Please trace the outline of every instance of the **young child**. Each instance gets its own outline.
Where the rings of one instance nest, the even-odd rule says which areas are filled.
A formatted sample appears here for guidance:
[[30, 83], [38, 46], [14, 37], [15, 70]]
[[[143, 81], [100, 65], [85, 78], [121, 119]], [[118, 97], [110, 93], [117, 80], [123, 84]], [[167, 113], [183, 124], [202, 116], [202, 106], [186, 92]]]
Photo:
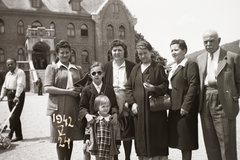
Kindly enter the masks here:
[[119, 154], [120, 142], [121, 137], [120, 136], [120, 132], [118, 124], [110, 124], [111, 116], [109, 113], [110, 108], [111, 104], [109, 99], [107, 96], [103, 95], [99, 95], [95, 100], [94, 104], [94, 108], [98, 111], [97, 117], [94, 118], [94, 122], [91, 124], [92, 123], [88, 123], [85, 134], [86, 132], [85, 138], [87, 146], [87, 149], [91, 154], [96, 156], [96, 160], [110, 160], [114, 157], [112, 156]]
[[[82, 89], [79, 111], [79, 120], [83, 122], [93, 123], [95, 118], [98, 111], [94, 108], [94, 104], [95, 98], [101, 94], [102, 94], [106, 95], [109, 99], [111, 103], [109, 111], [109, 114], [111, 114], [111, 119], [110, 123], [112, 124], [116, 124], [118, 120], [117, 118], [118, 112], [118, 107], [114, 91], [112, 87], [105, 84], [104, 84], [102, 80], [104, 75], [103, 69], [103, 65], [102, 64], [98, 62], [94, 62], [90, 67], [89, 72], [89, 76], [92, 80], [92, 83]], [[84, 154], [83, 160], [90, 160], [90, 153], [86, 151], [86, 145], [84, 140], [83, 152]]]

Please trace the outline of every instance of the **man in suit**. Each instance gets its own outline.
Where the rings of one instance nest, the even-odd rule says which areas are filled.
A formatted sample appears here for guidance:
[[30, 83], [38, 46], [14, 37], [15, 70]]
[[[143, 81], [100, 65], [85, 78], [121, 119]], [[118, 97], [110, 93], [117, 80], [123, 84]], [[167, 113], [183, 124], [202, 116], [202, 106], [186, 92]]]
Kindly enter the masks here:
[[236, 141], [236, 117], [239, 111], [238, 100], [240, 93], [240, 57], [238, 54], [227, 51], [219, 47], [220, 42], [221, 38], [217, 35], [219, 34], [214, 30], [206, 30], [203, 35], [203, 40], [206, 52], [202, 54], [197, 57], [197, 62], [199, 67], [200, 83], [200, 103], [199, 110], [201, 118], [203, 133], [207, 155], [209, 160], [237, 160]]
[[[8, 101], [9, 110], [12, 111], [12, 110], [16, 104], [16, 108], [11, 116], [10, 121], [10, 131], [8, 135], [8, 137], [13, 140], [12, 141], [12, 142], [19, 141], [23, 140], [21, 123], [20, 118], [24, 104], [25, 97], [25, 93], [24, 90], [26, 86], [26, 76], [23, 70], [17, 67], [17, 63], [15, 59], [14, 58], [11, 58], [7, 59], [6, 64], [9, 70], [5, 77], [5, 80], [3, 84], [1, 93], [0, 97], [0, 101], [5, 97], [3, 96], [7, 95]], [[17, 138], [12, 139], [12, 138], [15, 131], [16, 137]]]

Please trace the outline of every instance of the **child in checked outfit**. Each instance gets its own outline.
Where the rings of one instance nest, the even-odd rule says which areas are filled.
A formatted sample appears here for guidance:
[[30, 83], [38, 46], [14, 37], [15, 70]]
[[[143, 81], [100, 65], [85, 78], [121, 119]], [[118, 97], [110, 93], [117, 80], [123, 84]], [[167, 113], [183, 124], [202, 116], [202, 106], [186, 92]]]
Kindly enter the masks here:
[[93, 123], [88, 123], [86, 129], [85, 134], [85, 138], [88, 150], [91, 154], [96, 156], [96, 160], [112, 160], [114, 155], [115, 155], [119, 154], [120, 140], [121, 138], [118, 124], [113, 124], [109, 122], [111, 120], [111, 116], [109, 112], [111, 105], [110, 101], [108, 97], [104, 95], [100, 95], [98, 96], [97, 96], [94, 102], [94, 107], [98, 112], [95, 119]]

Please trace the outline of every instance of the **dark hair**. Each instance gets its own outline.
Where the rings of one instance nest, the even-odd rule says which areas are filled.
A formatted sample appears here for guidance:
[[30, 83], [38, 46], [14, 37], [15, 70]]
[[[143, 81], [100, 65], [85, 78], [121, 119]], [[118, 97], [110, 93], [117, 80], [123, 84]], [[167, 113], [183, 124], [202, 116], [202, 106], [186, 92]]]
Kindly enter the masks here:
[[71, 47], [70, 43], [64, 40], [62, 40], [58, 42], [55, 47], [55, 51], [58, 53], [60, 48], [69, 48], [69, 49], [71, 53]]
[[187, 54], [187, 46], [184, 40], [180, 39], [176, 39], [172, 40], [172, 42], [170, 44], [170, 46], [176, 44], [178, 44], [180, 49], [183, 50], [185, 49]]
[[97, 111], [99, 110], [99, 107], [100, 105], [108, 103], [110, 106], [111, 108], [111, 103], [109, 99], [106, 95], [100, 95], [96, 97], [94, 101], [94, 110]]
[[137, 50], [140, 49], [147, 49], [148, 51], [152, 51], [153, 49], [153, 48], [149, 42], [145, 40], [141, 40], [137, 42], [136, 48]]
[[89, 68], [89, 75], [90, 73], [92, 68], [100, 66], [103, 72], [104, 68], [104, 67], [102, 63], [95, 61], [93, 63]]
[[18, 63], [17, 62], [15, 58], [9, 58], [5, 61], [7, 62], [9, 60], [14, 61], [14, 63]]
[[110, 51], [112, 54], [112, 49], [115, 47], [121, 46], [123, 48], [124, 52], [124, 58], [127, 58], [128, 54], [127, 47], [124, 42], [118, 39], [115, 39], [115, 41], [114, 39], [110, 45]]

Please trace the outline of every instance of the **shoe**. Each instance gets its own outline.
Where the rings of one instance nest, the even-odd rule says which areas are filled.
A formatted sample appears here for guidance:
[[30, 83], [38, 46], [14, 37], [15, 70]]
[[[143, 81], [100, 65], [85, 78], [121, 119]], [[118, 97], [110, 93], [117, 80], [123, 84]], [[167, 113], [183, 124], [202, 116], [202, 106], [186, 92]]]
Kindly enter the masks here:
[[23, 138], [21, 137], [17, 137], [11, 140], [13, 141], [10, 142], [15, 142], [23, 140]]

